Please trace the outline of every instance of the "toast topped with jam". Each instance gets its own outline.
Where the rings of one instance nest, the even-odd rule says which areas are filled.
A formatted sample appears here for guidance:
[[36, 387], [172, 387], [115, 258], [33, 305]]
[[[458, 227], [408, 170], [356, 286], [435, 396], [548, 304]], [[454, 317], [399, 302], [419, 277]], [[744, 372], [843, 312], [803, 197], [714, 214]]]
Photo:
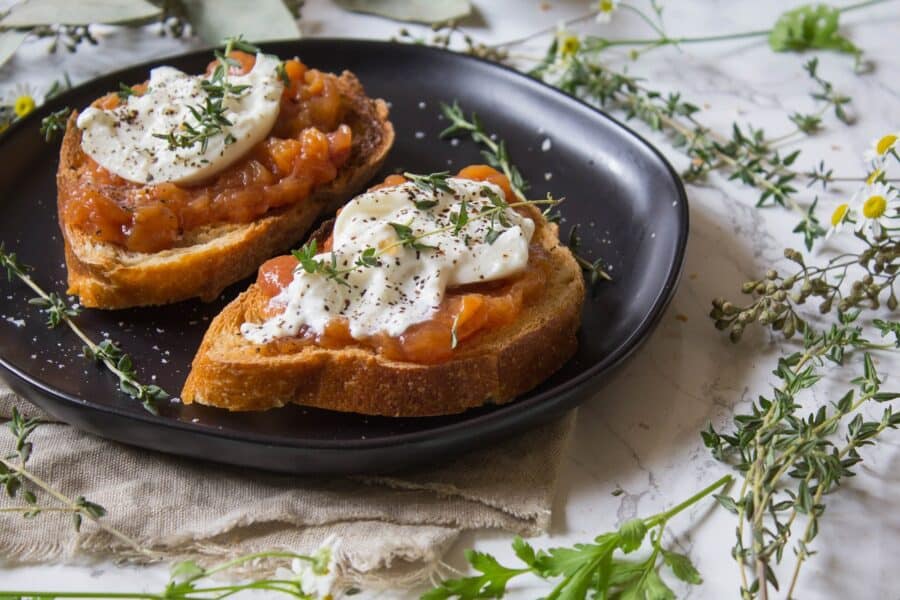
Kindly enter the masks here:
[[521, 200], [513, 193], [506, 177], [488, 166], [469, 166], [453, 177], [446, 174], [394, 176], [351, 201], [297, 252], [270, 260], [261, 267], [255, 284], [228, 305], [212, 322], [196, 355], [181, 399], [233, 410], [262, 410], [294, 403], [340, 411], [400, 417], [453, 414], [488, 403], [504, 403], [537, 386], [574, 354], [584, 295], [582, 272], [571, 252], [559, 241], [557, 226], [546, 219], [534, 202]]
[[191, 76], [169, 66], [152, 69], [149, 81], [106, 95], [68, 120], [57, 178], [59, 219], [64, 238], [69, 290], [87, 307], [110, 308], [165, 304], [196, 297], [211, 301], [228, 285], [252, 274], [265, 259], [296, 244], [323, 212], [332, 212], [359, 191], [381, 166], [393, 142], [394, 133], [384, 101], [368, 98], [357, 78], [347, 71], [339, 76], [308, 68], [298, 59], [285, 61], [232, 41], [201, 76]]

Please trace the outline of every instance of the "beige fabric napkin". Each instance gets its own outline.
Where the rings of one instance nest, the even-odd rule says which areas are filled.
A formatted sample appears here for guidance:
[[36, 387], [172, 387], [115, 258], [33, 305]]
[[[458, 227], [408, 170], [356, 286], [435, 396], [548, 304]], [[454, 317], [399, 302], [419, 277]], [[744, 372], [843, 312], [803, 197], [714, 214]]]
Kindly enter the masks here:
[[[523, 535], [540, 533], [548, 527], [553, 493], [566, 440], [574, 422], [574, 415], [440, 465], [386, 477], [301, 478], [189, 460], [122, 445], [85, 434], [52, 419], [16, 396], [0, 382], [0, 418], [7, 419], [16, 405], [22, 413], [47, 418], [31, 437], [35, 448], [28, 468], [71, 497], [82, 496], [107, 508], [106, 522], [171, 559], [195, 558], [205, 562], [265, 549], [282, 548], [308, 553], [332, 533], [340, 539], [340, 563], [347, 578], [352, 583], [395, 585], [410, 584], [433, 574], [444, 552], [464, 529], [500, 528]], [[128, 548], [87, 522], [76, 535], [69, 514], [43, 513], [28, 521], [18, 515], [0, 514], [0, 558], [13, 562], [36, 562], [65, 559], [80, 552], [112, 554], [129, 558]], [[7, 452], [13, 441], [6, 431], [0, 433], [0, 452]]]

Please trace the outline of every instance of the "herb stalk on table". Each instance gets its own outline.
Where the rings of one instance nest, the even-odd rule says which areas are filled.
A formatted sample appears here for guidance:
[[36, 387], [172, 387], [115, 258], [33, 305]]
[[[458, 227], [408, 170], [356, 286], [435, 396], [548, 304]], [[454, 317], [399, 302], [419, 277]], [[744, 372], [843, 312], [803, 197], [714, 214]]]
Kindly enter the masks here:
[[[835, 90], [834, 85], [818, 74], [818, 59], [812, 59], [803, 66], [817, 88], [811, 95], [821, 105], [809, 114], [796, 111], [786, 116], [795, 128], [781, 135], [768, 137], [762, 129], [735, 123], [727, 135], [716, 133], [697, 120], [698, 107], [674, 92], [665, 94], [649, 87], [640, 79], [604, 65], [600, 59], [601, 51], [616, 46], [638, 46], [632, 57], [638, 58], [644, 51], [668, 45], [722, 41], [769, 35], [772, 48], [779, 51], [830, 49], [852, 53], [859, 61], [861, 55], [856, 47], [838, 32], [839, 14], [889, 1], [871, 0], [849, 6], [805, 5], [784, 13], [771, 29], [700, 37], [670, 37], [665, 33], [660, 2], [650, 2], [657, 22], [631, 4], [608, 3], [610, 11], [617, 8], [635, 12], [659, 34], [660, 38], [639, 40], [610, 40], [594, 36], [579, 36], [554, 28], [543, 29], [525, 37], [494, 45], [477, 44], [467, 35], [465, 52], [500, 62], [510, 62], [510, 49], [543, 35], [557, 32], [544, 56], [530, 72], [534, 76], [574, 96], [603, 108], [622, 110], [627, 119], [638, 118], [653, 129], [670, 134], [672, 142], [693, 161], [683, 175], [686, 182], [699, 181], [714, 171], [723, 171], [727, 177], [760, 190], [759, 205], [778, 205], [788, 207], [801, 217], [793, 232], [802, 235], [807, 248], [826, 233], [815, 213], [816, 198], [804, 206], [798, 199], [800, 182], [809, 187], [820, 183], [823, 189], [837, 181], [862, 181], [861, 177], [836, 174], [822, 162], [807, 172], [792, 167], [799, 155], [798, 151], [781, 153], [782, 145], [821, 130], [825, 113], [832, 111], [839, 121], [849, 123], [852, 119], [846, 110], [851, 98]], [[437, 45], [449, 46], [452, 35], [461, 31], [452, 26]], [[595, 17], [597, 10], [566, 22], [567, 26]]]
[[[758, 324], [789, 337], [802, 335], [802, 350], [781, 359], [774, 373], [781, 383], [769, 396], [761, 397], [748, 414], [735, 415], [733, 432], [722, 433], [710, 426], [701, 436], [716, 459], [734, 466], [743, 478], [737, 497], [721, 496], [720, 502], [737, 516], [736, 544], [731, 552], [740, 565], [742, 598], [768, 599], [769, 586], [780, 589], [774, 567], [782, 563], [785, 549], [792, 545], [795, 557], [785, 598], [794, 598], [802, 566], [815, 553], [811, 548], [825, 511], [824, 496], [840, 487], [862, 460], [860, 448], [874, 444], [884, 431], [900, 427], [900, 416], [889, 403], [900, 397], [900, 393], [883, 390], [872, 352], [900, 349], [900, 322], [873, 318], [870, 329], [894, 340], [877, 343], [869, 340], [859, 323], [861, 312], [885, 306], [893, 312], [898, 305], [894, 287], [900, 268], [900, 206], [897, 189], [887, 180], [886, 171], [900, 157], [897, 153], [898, 135], [891, 133], [876, 140], [868, 156], [872, 172], [852, 203], [838, 206], [832, 218], [832, 236], [853, 223], [860, 251], [840, 253], [821, 265], [811, 264], [798, 250], [787, 249], [784, 256], [797, 267], [787, 275], [770, 269], [763, 278], [746, 282], [742, 290], [754, 300], [743, 307], [721, 299], [714, 300], [711, 315], [718, 329], [729, 329], [732, 341], [739, 341], [747, 327]], [[862, 371], [849, 389], [804, 415], [800, 395], [820, 383], [826, 363], [842, 367], [850, 354], [862, 352]], [[817, 298], [819, 313], [836, 312], [836, 323], [821, 332], [802, 315], [800, 305]], [[878, 419], [867, 419], [865, 408], [874, 403], [886, 404]], [[804, 520], [794, 542], [794, 525]]]
[[[700, 575], [687, 556], [665, 547], [662, 542], [668, 521], [697, 502], [729, 486], [733, 477], [726, 475], [674, 507], [653, 516], [625, 521], [616, 531], [599, 535], [590, 543], [538, 551], [519, 537], [514, 540], [512, 546], [523, 567], [507, 567], [502, 565], [491, 555], [470, 550], [466, 554], [467, 560], [480, 575], [444, 581], [422, 596], [422, 600], [470, 600], [504, 597], [510, 579], [526, 574], [557, 583], [546, 596], [546, 600], [583, 600], [591, 592], [594, 598], [612, 597], [674, 599], [674, 593], [659, 574], [664, 564], [676, 578], [693, 585], [702, 583]], [[643, 559], [629, 560], [615, 555], [619, 551], [627, 555], [640, 549], [649, 537], [651, 553]]]
[[39, 307], [47, 316], [47, 326], [53, 329], [64, 323], [84, 344], [83, 351], [84, 356], [103, 365], [118, 378], [120, 390], [140, 402], [147, 411], [157, 415], [156, 403], [170, 397], [163, 389], [154, 384], [139, 383], [131, 357], [109, 339], [96, 343], [81, 329], [75, 320], [81, 309], [75, 305], [71, 305], [55, 292], [48, 292], [41, 288], [28, 273], [30, 268], [21, 262], [15, 253], [7, 252], [0, 242], [0, 269], [6, 269], [8, 282], [16, 277], [38, 295], [28, 303]]

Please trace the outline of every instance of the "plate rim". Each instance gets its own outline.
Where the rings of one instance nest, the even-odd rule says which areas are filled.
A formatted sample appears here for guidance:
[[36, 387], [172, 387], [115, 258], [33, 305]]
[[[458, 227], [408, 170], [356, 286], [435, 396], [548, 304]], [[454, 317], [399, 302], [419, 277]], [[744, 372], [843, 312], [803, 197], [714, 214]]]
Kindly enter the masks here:
[[[660, 150], [632, 128], [598, 108], [509, 66], [479, 57], [442, 48], [379, 40], [335, 37], [268, 40], [258, 43], [261, 48], [278, 44], [313, 45], [352, 45], [376, 47], [404, 48], [408, 51], [439, 55], [456, 60], [469, 61], [491, 69], [498, 69], [527, 86], [534, 86], [600, 118], [621, 129], [652, 154], [661, 164], [669, 176], [677, 194], [679, 227], [677, 233], [677, 246], [664, 283], [657, 293], [647, 313], [632, 333], [605, 356], [582, 373], [524, 401], [514, 401], [468, 419], [430, 429], [370, 439], [354, 439], [334, 440], [284, 437], [223, 429], [211, 430], [195, 424], [88, 401], [48, 385], [11, 364], [0, 355], [0, 367], [30, 386], [49, 396], [65, 401], [78, 409], [102, 412], [115, 417], [144, 422], [151, 426], [176, 429], [191, 435], [295, 449], [351, 451], [379, 449], [438, 440], [446, 443], [446, 438], [457, 438], [461, 431], [477, 425], [485, 437], [503, 430], [511, 420], [530, 422], [549, 411], [567, 411], [573, 408], [573, 392], [609, 374], [629, 358], [650, 336], [673, 299], [683, 272], [690, 229], [690, 215], [687, 194], [681, 178]], [[210, 46], [186, 52], [169, 54], [97, 76], [69, 89], [44, 104], [27, 117], [12, 124], [8, 131], [12, 132], [65, 106], [67, 98], [105, 78], [111, 78], [134, 69], [147, 69], [164, 64], [168, 60], [198, 57], [216, 47]]]

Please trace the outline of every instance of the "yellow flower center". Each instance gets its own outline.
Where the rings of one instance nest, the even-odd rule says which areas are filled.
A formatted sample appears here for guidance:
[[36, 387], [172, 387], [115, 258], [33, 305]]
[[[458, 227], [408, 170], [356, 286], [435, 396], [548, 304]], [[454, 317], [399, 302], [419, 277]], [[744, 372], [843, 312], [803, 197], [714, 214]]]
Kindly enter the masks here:
[[612, 13], [615, 7], [613, 0], [599, 0], [599, 10], [604, 13]]
[[33, 98], [28, 95], [24, 95], [17, 98], [14, 104], [14, 111], [18, 118], [22, 118], [31, 113], [36, 108], [36, 104]]
[[560, 51], [563, 56], [569, 56], [574, 55], [578, 51], [580, 47], [580, 41], [576, 36], [570, 35], [563, 39], [560, 47]]
[[887, 201], [882, 195], [872, 195], [863, 203], [862, 212], [865, 217], [869, 219], [875, 219], [879, 218], [885, 214], [887, 207]]
[[831, 217], [831, 224], [834, 228], [841, 223], [845, 218], [849, 210], [849, 206], [846, 202], [836, 207]]
[[879, 139], [876, 145], [876, 150], [879, 155], [883, 155], [891, 149], [898, 140], [898, 136], [893, 134], [888, 134]]

